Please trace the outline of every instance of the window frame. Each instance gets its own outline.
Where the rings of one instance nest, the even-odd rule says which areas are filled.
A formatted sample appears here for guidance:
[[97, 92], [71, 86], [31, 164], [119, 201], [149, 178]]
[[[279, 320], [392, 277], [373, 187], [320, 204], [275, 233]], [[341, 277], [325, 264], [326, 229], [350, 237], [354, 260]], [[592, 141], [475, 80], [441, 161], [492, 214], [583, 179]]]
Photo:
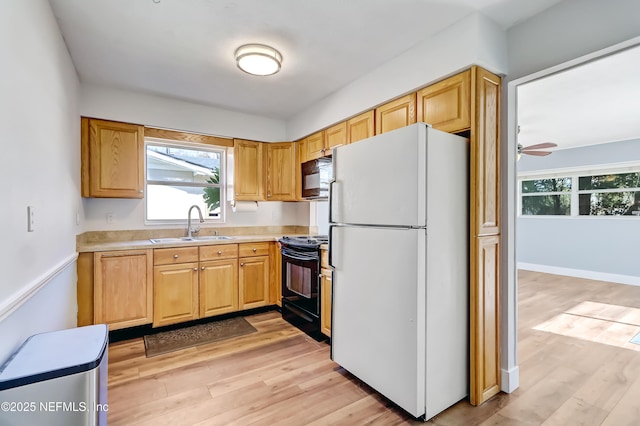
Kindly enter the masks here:
[[[203, 215], [205, 221], [199, 225], [206, 227], [209, 225], [218, 225], [226, 222], [227, 181], [227, 162], [228, 150], [226, 146], [173, 140], [151, 137], [144, 137], [144, 221], [145, 225], [171, 225], [186, 224], [187, 220], [188, 208], [185, 211], [184, 218], [180, 219], [148, 219], [148, 186], [150, 181], [152, 184], [168, 186], [182, 186], [206, 188], [207, 187], [220, 187], [220, 211], [219, 218], [215, 218]], [[168, 183], [164, 181], [160, 181], [148, 180], [147, 157], [147, 145], [170, 147], [171, 148], [198, 150], [220, 153], [220, 160], [219, 183], [210, 185], [204, 185], [191, 182], [184, 182]]]
[[[521, 172], [517, 175], [517, 218], [549, 218], [553, 219], [562, 218], [600, 219], [635, 220], [640, 217], [640, 215], [579, 215], [579, 195], [584, 194], [600, 193], [629, 192], [640, 191], [640, 188], [622, 188], [587, 190], [579, 190], [579, 177], [595, 176], [613, 174], [640, 173], [640, 161], [634, 162], [623, 163], [616, 165], [604, 165], [585, 167], [575, 167], [571, 168]], [[571, 194], [570, 215], [528, 215], [522, 214], [522, 204], [523, 196], [550, 195], [561, 195], [564, 194]], [[567, 178], [571, 179], [571, 191], [567, 191], [538, 193], [522, 193], [522, 182], [531, 180], [548, 179], [553, 178]]]

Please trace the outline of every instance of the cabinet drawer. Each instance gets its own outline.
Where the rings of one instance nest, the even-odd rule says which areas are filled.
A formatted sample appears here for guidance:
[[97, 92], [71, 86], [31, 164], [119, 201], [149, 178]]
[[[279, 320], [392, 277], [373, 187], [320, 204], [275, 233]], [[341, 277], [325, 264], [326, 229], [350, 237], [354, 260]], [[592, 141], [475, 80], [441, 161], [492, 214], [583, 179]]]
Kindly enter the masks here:
[[321, 252], [321, 268], [329, 268], [328, 254], [328, 250], [326, 249], [322, 249]]
[[258, 256], [269, 255], [269, 248], [270, 242], [258, 242], [256, 243], [245, 243], [239, 244], [239, 257]]
[[198, 247], [183, 247], [181, 248], [176, 248], [154, 249], [154, 265], [165, 265], [189, 262], [198, 262]]
[[236, 258], [238, 257], [238, 244], [219, 244], [221, 245], [201, 246], [200, 249], [200, 261], [223, 259]]

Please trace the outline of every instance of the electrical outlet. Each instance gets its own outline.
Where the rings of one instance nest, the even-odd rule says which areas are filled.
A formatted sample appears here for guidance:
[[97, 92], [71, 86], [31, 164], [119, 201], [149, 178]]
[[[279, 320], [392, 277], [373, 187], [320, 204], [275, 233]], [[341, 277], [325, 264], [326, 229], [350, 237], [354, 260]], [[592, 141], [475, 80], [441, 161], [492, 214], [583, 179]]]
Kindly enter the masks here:
[[113, 224], [114, 222], [114, 214], [111, 212], [110, 212], [106, 214], [106, 220], [107, 224]]
[[34, 232], [34, 228], [35, 222], [34, 217], [35, 213], [34, 208], [33, 206], [27, 206], [28, 224], [28, 232]]

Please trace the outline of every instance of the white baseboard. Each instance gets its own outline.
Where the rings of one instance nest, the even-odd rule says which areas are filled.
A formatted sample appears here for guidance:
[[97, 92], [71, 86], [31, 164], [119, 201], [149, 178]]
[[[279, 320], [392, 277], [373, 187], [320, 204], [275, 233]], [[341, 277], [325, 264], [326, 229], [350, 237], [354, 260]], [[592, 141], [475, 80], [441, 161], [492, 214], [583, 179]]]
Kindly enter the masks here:
[[517, 366], [509, 370], [501, 369], [501, 391], [507, 393], [511, 393], [516, 390], [519, 386], [519, 367]]
[[42, 288], [48, 283], [76, 261], [78, 255], [77, 253], [73, 253], [56, 266], [50, 271], [42, 275], [24, 287], [20, 289], [8, 298], [0, 303], [0, 322], [2, 321], [18, 309], [32, 297]]
[[624, 284], [636, 286], [640, 286], [640, 277], [599, 272], [595, 271], [583, 270], [545, 265], [517, 262], [517, 268], [525, 270], [568, 276], [580, 278]]

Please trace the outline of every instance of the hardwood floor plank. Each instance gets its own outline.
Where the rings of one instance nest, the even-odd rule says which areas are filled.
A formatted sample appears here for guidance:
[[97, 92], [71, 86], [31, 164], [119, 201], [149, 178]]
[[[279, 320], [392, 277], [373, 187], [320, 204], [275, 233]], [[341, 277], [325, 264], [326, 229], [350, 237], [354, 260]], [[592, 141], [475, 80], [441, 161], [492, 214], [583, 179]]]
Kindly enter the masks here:
[[330, 360], [328, 343], [315, 341], [283, 320], [278, 312], [270, 311], [246, 317], [258, 332], [147, 359], [142, 339], [112, 344], [109, 349], [109, 420], [111, 425], [293, 425], [409, 425], [422, 424], [442, 426], [479, 425], [612, 425], [637, 424], [640, 396], [640, 346], [626, 341], [640, 318], [640, 287], [629, 286], [519, 270], [519, 289], [518, 355], [520, 372], [520, 388], [511, 394], [499, 394], [479, 407], [473, 407], [464, 399], [425, 423], [415, 419]]

